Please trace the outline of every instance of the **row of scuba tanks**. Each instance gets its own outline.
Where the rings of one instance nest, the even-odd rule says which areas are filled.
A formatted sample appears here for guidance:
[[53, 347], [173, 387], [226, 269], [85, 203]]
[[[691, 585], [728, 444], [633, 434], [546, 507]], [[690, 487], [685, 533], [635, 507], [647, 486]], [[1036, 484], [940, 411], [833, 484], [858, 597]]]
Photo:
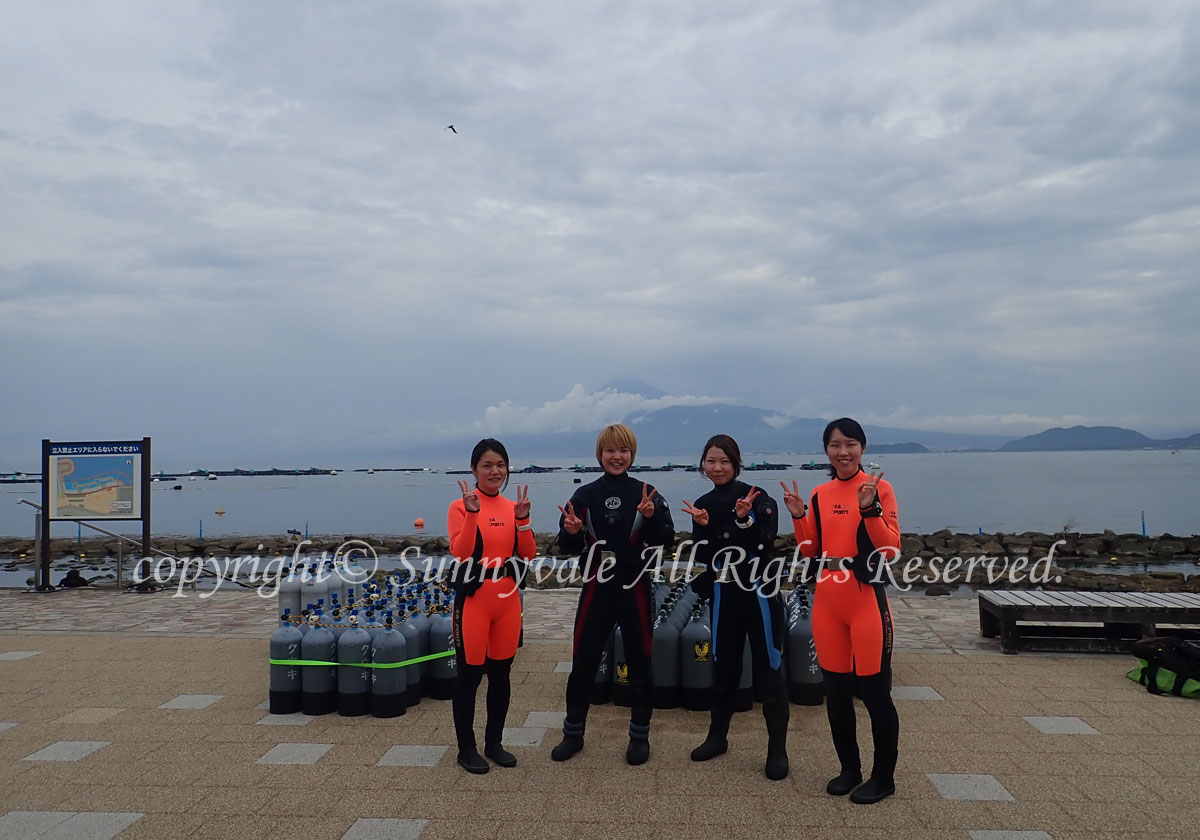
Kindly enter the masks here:
[[[401, 573], [363, 582], [353, 568], [332, 568], [327, 561], [299, 569], [279, 586], [280, 625], [270, 639], [270, 713], [400, 716], [423, 697], [450, 699], [456, 676], [452, 620], [453, 594], [439, 575]], [[711, 607], [683, 583], [673, 587], [661, 580], [654, 584], [655, 618], [651, 664], [656, 708], [709, 709], [711, 700], [714, 652], [711, 631]], [[819, 705], [825, 695], [812, 637], [809, 592], [797, 586], [784, 604], [787, 627], [783, 659], [789, 698], [796, 704]], [[620, 628], [609, 639], [593, 683], [592, 702], [629, 705], [630, 687]], [[755, 698], [752, 659], [747, 639], [738, 694], [738, 709], [750, 709]]]
[[[682, 708], [703, 712], [710, 708], [714, 674], [714, 645], [712, 636], [711, 603], [699, 598], [686, 583], [673, 588], [663, 581], [654, 585], [656, 616], [654, 620], [651, 661], [655, 708]], [[786, 631], [782, 662], [790, 701], [799, 705], [820, 705], [824, 698], [823, 681], [813, 641], [809, 592], [802, 587], [795, 587], [785, 600]], [[622, 634], [620, 627], [615, 629], [602, 655], [591, 694], [591, 703], [630, 706], [631, 690]], [[748, 637], [744, 644], [741, 673], [735, 708], [740, 711], [748, 710], [761, 695], [754, 681], [753, 660]]]
[[397, 717], [426, 697], [450, 699], [456, 676], [452, 626], [453, 596], [446, 582], [435, 576], [403, 573], [370, 580], [351, 567], [332, 568], [329, 560], [298, 570], [282, 583], [279, 590], [280, 625], [270, 639], [270, 683], [269, 706], [272, 714], [302, 713], [314, 716], [336, 712], [346, 716]]

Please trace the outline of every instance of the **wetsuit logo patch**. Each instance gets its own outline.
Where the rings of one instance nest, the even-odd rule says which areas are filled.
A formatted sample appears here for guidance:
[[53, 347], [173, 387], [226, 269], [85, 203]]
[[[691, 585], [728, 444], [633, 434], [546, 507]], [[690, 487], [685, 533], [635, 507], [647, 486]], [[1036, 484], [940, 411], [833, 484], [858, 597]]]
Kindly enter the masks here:
[[710, 651], [710, 644], [707, 640], [703, 642], [695, 643], [694, 646], [695, 662], [705, 662], [709, 661]]
[[610, 497], [605, 500], [605, 507], [610, 510], [617, 510], [621, 505], [621, 499], [615, 496], [614, 497]]
[[629, 682], [628, 675], [628, 665], [618, 663], [616, 670], [616, 682], [626, 684]]

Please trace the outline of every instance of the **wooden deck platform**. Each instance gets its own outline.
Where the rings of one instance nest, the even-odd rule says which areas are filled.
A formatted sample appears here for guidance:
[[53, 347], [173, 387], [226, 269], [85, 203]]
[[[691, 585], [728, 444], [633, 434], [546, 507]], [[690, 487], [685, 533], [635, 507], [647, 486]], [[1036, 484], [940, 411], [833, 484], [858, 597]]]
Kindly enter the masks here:
[[1200, 638], [1200, 593], [1159, 593], [993, 590], [981, 590], [979, 594], [980, 633], [987, 638], [1000, 636], [1003, 653], [1012, 654], [1031, 649], [1079, 652], [1127, 652], [1131, 643], [1145, 636], [1169, 634]]

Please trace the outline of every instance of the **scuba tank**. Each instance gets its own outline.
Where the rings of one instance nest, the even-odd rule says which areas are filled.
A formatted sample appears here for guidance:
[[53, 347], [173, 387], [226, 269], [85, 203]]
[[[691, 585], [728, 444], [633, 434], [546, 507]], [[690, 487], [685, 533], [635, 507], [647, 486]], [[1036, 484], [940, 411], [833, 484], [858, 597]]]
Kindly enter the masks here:
[[655, 708], [676, 708], [680, 702], [680, 633], [678, 628], [666, 618], [665, 614], [660, 613], [654, 626], [652, 645], [651, 668], [653, 677], [654, 695], [653, 704]]
[[[406, 685], [405, 674], [406, 668], [373, 668], [372, 671], [370, 705], [372, 715], [379, 718], [389, 718], [403, 715], [406, 711], [405, 704]], [[393, 613], [389, 612], [385, 618], [384, 629], [374, 636], [371, 648], [372, 663], [383, 664], [402, 662], [407, 659], [407, 646], [404, 636], [394, 625]]]
[[[269, 670], [269, 708], [271, 714], [290, 714], [301, 711], [301, 675], [300, 666], [271, 664]], [[269, 655], [271, 659], [292, 660], [300, 658], [303, 635], [299, 629], [291, 623], [290, 613], [285, 612], [282, 617], [280, 626], [270, 638]]]
[[319, 626], [323, 617], [319, 610], [310, 617], [310, 631], [301, 639], [301, 659], [329, 662], [331, 665], [306, 665], [301, 668], [302, 691], [301, 710], [305, 715], [320, 715], [332, 713], [337, 707], [338, 696], [337, 685], [337, 643], [329, 628]]
[[798, 585], [793, 591], [789, 604], [785, 650], [786, 680], [790, 702], [800, 705], [821, 705], [824, 699], [823, 677], [819, 664], [813, 639], [811, 613], [807, 589]]
[[[430, 697], [443, 700], [451, 698], [457, 677], [456, 656], [452, 655], [430, 660], [431, 669], [428, 693]], [[453, 621], [451, 615], [439, 607], [434, 607], [429, 620], [430, 655], [455, 650], [452, 628]]]
[[301, 598], [304, 603], [319, 605], [328, 595], [328, 586], [319, 563], [310, 563], [308, 568], [302, 577], [301, 592]]
[[366, 630], [358, 626], [358, 615], [352, 612], [348, 620], [348, 625], [338, 640], [337, 645], [339, 667], [338, 672], [338, 714], [344, 716], [358, 716], [367, 714], [370, 710], [370, 688], [369, 673], [372, 669], [364, 668], [346, 667], [356, 663], [370, 662], [371, 636]]
[[[417, 654], [410, 654], [410, 657], [425, 657], [430, 651], [430, 626], [429, 617], [419, 610], [417, 602], [415, 598], [409, 601], [409, 616], [404, 623], [412, 623], [419, 635], [418, 650]], [[420, 673], [419, 685], [423, 694], [428, 695], [432, 671], [430, 660], [426, 660], [413, 667], [419, 669]]]
[[[422, 696], [425, 692], [425, 687], [422, 679], [419, 665], [409, 665], [402, 669], [405, 679], [405, 706], [410, 708], [419, 704]], [[420, 633], [412, 621], [410, 615], [406, 613], [397, 627], [404, 637], [406, 643], [407, 659], [413, 659], [424, 655]]]
[[710, 710], [713, 679], [711, 628], [703, 619], [701, 606], [697, 604], [693, 609], [691, 619], [680, 635], [680, 680], [682, 705], [689, 710], [701, 711]]
[[288, 611], [294, 616], [299, 616], [302, 608], [300, 570], [299, 564], [291, 569], [286, 575], [282, 575], [278, 587], [278, 604], [281, 612]]

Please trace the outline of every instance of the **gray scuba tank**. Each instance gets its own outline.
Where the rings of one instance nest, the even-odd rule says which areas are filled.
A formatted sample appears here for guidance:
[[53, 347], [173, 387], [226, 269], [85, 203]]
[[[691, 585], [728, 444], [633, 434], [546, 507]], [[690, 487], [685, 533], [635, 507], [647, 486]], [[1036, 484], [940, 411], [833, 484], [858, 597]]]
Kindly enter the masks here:
[[[301, 675], [300, 666], [271, 664], [269, 670], [269, 709], [271, 714], [290, 714], [301, 711]], [[301, 658], [301, 644], [304, 636], [296, 626], [291, 623], [289, 613], [283, 615], [285, 622], [270, 636], [269, 655], [272, 660], [295, 660]]]
[[680, 670], [681, 702], [684, 708], [695, 711], [710, 710], [713, 678], [711, 627], [703, 620], [701, 607], [698, 603], [693, 610], [691, 619], [680, 635]]
[[338, 714], [344, 716], [360, 716], [370, 712], [370, 668], [348, 667], [356, 663], [369, 663], [371, 659], [371, 636], [366, 630], [358, 626], [358, 617], [356, 613], [351, 613], [347, 626], [337, 642], [339, 667], [338, 672]]
[[301, 576], [301, 600], [307, 604], [318, 604], [328, 596], [328, 583], [323, 573], [322, 566], [319, 562], [311, 562]]
[[[430, 697], [443, 700], [452, 698], [455, 683], [457, 678], [456, 656], [451, 655], [432, 660], [428, 693]], [[430, 655], [454, 651], [454, 642], [452, 632], [453, 621], [449, 613], [435, 605], [429, 619]]]
[[822, 705], [825, 693], [822, 674], [817, 656], [812, 630], [811, 610], [806, 589], [798, 585], [793, 591], [792, 602], [794, 608], [789, 610], [785, 649], [786, 681], [790, 702], [800, 705]]
[[[411, 622], [418, 632], [420, 638], [418, 656], [425, 657], [430, 651], [430, 639], [429, 634], [430, 628], [429, 617], [419, 610], [418, 603], [415, 599], [409, 602], [410, 616], [405, 622]], [[419, 684], [423, 694], [428, 694], [432, 670], [430, 661], [426, 660], [418, 664], [421, 675]]]
[[[409, 665], [402, 669], [404, 673], [406, 687], [405, 694], [405, 705], [410, 708], [419, 704], [425, 690], [419, 665]], [[397, 628], [403, 634], [407, 648], [407, 659], [414, 659], [424, 654], [420, 632], [412, 621], [410, 614], [405, 614]]]
[[[405, 704], [406, 685], [405, 674], [406, 668], [373, 668], [372, 673], [370, 703], [372, 715], [379, 718], [389, 718], [403, 715], [406, 711]], [[373, 664], [385, 664], [404, 662], [407, 658], [407, 645], [403, 634], [395, 627], [393, 616], [389, 611], [385, 618], [384, 629], [374, 636], [371, 651]]]
[[280, 612], [289, 611], [294, 616], [299, 616], [302, 608], [300, 571], [299, 564], [281, 576], [278, 588], [278, 600]]
[[651, 665], [653, 674], [654, 698], [653, 704], [655, 708], [676, 708], [680, 703], [680, 630], [661, 613], [655, 624], [653, 632]]
[[324, 617], [318, 612], [310, 617], [310, 631], [304, 635], [301, 645], [302, 659], [333, 663], [329, 665], [307, 665], [302, 667], [301, 674], [302, 686], [301, 711], [307, 715], [320, 715], [332, 713], [337, 707], [337, 643], [329, 629], [318, 625]]
[[601, 656], [595, 676], [590, 697], [591, 704], [603, 705], [610, 701], [612, 693], [613, 634], [610, 635], [601, 654]]

